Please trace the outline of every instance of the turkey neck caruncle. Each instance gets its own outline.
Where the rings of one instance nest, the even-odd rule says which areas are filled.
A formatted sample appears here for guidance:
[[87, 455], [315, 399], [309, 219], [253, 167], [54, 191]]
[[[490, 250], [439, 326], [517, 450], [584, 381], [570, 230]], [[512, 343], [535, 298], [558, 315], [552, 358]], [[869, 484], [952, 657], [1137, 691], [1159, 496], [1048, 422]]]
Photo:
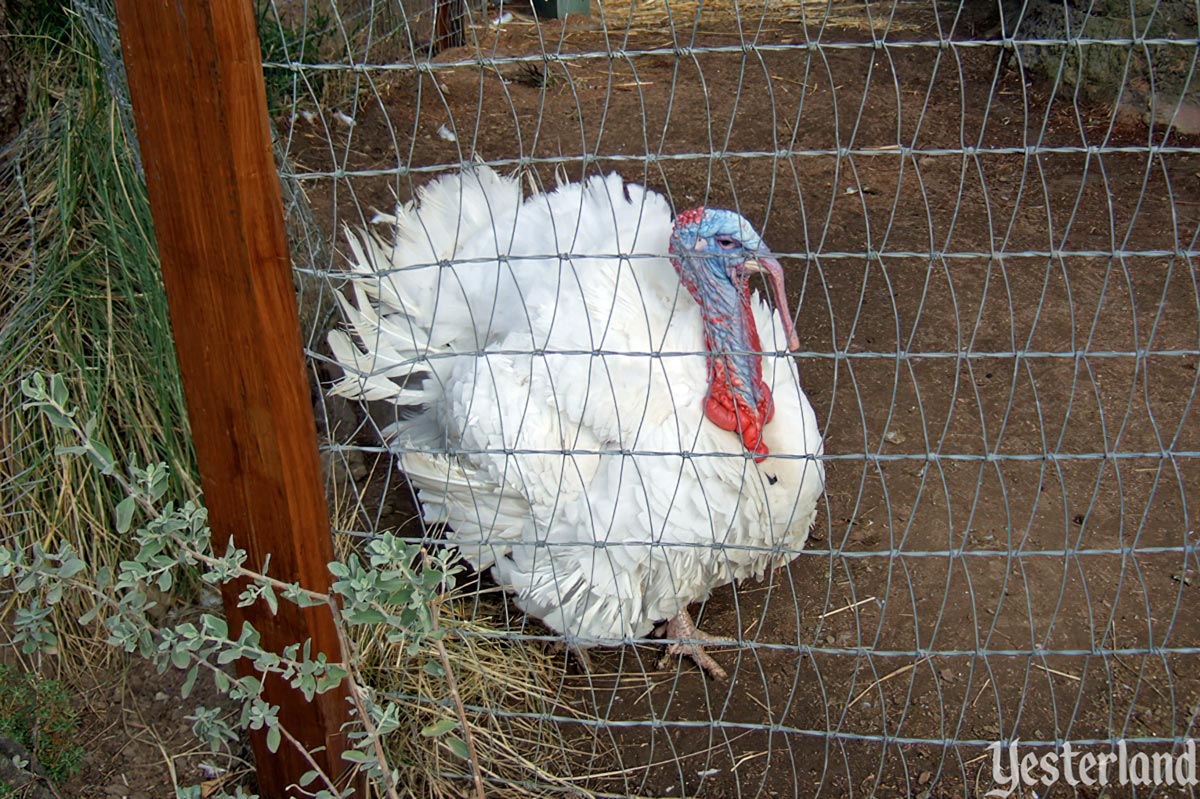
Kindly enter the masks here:
[[775, 412], [771, 392], [762, 379], [761, 342], [751, 303], [749, 278], [754, 271], [765, 275], [777, 308], [788, 331], [788, 349], [798, 349], [798, 338], [791, 323], [782, 269], [746, 220], [734, 212], [700, 208], [678, 214], [670, 244], [670, 259], [683, 284], [701, 308], [707, 352], [708, 390], [705, 402], [705, 416], [720, 429], [738, 433], [746, 450], [760, 463], [770, 452], [763, 440], [763, 431]]

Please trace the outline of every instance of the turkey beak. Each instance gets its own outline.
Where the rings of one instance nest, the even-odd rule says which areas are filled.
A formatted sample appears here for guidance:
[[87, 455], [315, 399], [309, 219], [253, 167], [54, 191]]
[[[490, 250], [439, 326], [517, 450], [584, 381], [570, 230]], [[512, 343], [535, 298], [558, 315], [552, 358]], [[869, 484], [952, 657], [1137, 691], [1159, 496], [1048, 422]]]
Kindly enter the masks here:
[[798, 336], [790, 312], [786, 292], [782, 266], [777, 260], [766, 255], [759, 255], [748, 258], [743, 262], [742, 267], [747, 272], [758, 273], [765, 276], [772, 292], [776, 307], [780, 314], [788, 336], [788, 347], [790, 351], [798, 351], [800, 346]]

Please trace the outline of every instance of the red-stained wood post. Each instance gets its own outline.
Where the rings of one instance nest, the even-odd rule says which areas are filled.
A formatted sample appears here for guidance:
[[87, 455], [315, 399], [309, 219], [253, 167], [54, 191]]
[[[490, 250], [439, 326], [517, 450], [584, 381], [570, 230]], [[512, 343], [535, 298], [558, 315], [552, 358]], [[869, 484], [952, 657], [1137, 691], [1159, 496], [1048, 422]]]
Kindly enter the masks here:
[[[230, 537], [250, 554], [247, 567], [259, 571], [269, 554], [271, 576], [326, 593], [332, 580], [326, 566], [334, 556], [321, 474], [278, 178], [272, 152], [259, 45], [251, 0], [116, 0], [120, 33], [190, 421], [216, 552], [223, 552]], [[350, 718], [346, 692], [334, 690], [309, 702], [277, 678], [266, 682], [266, 700], [279, 706], [282, 725], [311, 751], [322, 770], [336, 778], [344, 772], [342, 726]], [[273, 616], [263, 602], [237, 608], [239, 583], [224, 588], [225, 607], [232, 637], [249, 621], [260, 633], [264, 647], [276, 651], [308, 639], [332, 661], [343, 660], [328, 607], [300, 609], [285, 601]], [[299, 795], [291, 788], [312, 765], [287, 740], [272, 754], [261, 731], [253, 737], [261, 795], [272, 798]], [[250, 663], [242, 661], [238, 669], [250, 674]]]

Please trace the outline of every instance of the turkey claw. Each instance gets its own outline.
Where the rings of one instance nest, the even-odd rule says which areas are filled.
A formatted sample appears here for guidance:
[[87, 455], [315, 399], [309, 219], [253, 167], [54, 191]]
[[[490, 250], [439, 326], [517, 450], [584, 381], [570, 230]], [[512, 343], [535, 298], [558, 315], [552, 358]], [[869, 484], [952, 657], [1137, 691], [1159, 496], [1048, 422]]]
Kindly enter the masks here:
[[724, 639], [710, 635], [698, 629], [685, 609], [667, 623], [665, 637], [679, 639], [668, 645], [665, 653], [658, 663], [658, 669], [668, 668], [672, 657], [689, 657], [704, 671], [716, 679], [727, 679], [727, 673], [705, 650], [700, 641], [724, 642]]
[[681, 642], [670, 644], [667, 648], [666, 653], [658, 664], [659, 670], [671, 667], [671, 657], [689, 657], [704, 671], [715, 679], [726, 679], [728, 675], [724, 669], [707, 653], [702, 645], [694, 643], [686, 643]]

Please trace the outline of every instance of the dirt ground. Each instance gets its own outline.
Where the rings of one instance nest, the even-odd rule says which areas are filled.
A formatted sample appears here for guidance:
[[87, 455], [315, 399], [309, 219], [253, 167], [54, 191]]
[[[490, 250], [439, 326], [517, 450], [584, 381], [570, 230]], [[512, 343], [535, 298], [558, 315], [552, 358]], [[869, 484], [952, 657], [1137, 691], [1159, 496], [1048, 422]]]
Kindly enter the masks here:
[[[598, 652], [591, 675], [566, 664], [554, 689], [563, 702], [606, 722], [580, 728], [574, 778], [589, 789], [644, 796], [959, 796], [993, 788], [981, 744], [995, 740], [1171, 739], [1191, 734], [1200, 698], [1200, 670], [1187, 650], [1200, 644], [1195, 550], [1200, 438], [1196, 404], [1199, 313], [1196, 265], [1170, 253], [1196, 248], [1200, 207], [1200, 158], [1196, 144], [1069, 97], [1056, 97], [990, 48], [791, 49], [742, 52], [734, 23], [643, 27], [605, 34], [594, 21], [534, 24], [519, 18], [498, 32], [483, 32], [480, 51], [503, 62], [481, 70], [471, 49], [441, 53], [429, 74], [376, 73], [349, 127], [283, 119], [282, 130], [322, 228], [360, 224], [427, 179], [396, 168], [452, 165], [472, 155], [531, 163], [563, 157], [568, 176], [612, 168], [668, 194], [677, 209], [703, 204], [738, 208], [784, 260], [801, 336], [801, 381], [825, 427], [828, 491], [808, 551], [767, 583], [720, 588], [699, 613], [702, 628], [741, 643], [716, 655], [731, 675], [727, 683], [705, 679], [692, 664], [661, 673], [652, 646]], [[936, 40], [938, 22], [921, 3], [893, 17], [890, 42]], [[746, 40], [766, 45], [803, 44], [806, 30], [796, 19], [747, 23]], [[411, 522], [412, 506], [401, 496], [370, 524], [394, 528]], [[868, 41], [865, 29], [825, 30], [824, 41]], [[988, 19], [961, 21], [955, 39], [982, 35]], [[563, 58], [540, 63], [502, 61], [544, 49]], [[732, 44], [727, 52], [676, 54], [669, 49]], [[572, 58], [598, 50], [614, 58]], [[443, 124], [458, 141], [438, 137]]]
[[187, 719], [198, 706], [223, 709], [223, 716], [232, 712], [226, 699], [218, 694], [209, 680], [198, 680], [196, 690], [185, 700], [179, 696], [186, 673], [171, 669], [160, 674], [146, 661], [133, 658], [124, 668], [109, 672], [84, 697], [81, 734], [89, 753], [81, 772], [62, 788], [62, 796], [140, 799], [174, 796], [175, 786], [201, 785], [206, 796], [220, 788], [233, 792], [235, 785], [253, 786], [253, 762], [248, 745], [235, 745], [234, 751], [215, 754], [192, 733], [193, 722]]
[[[232, 793], [237, 786], [254, 789], [253, 762], [248, 743], [238, 742], [216, 754], [197, 739], [189, 716], [199, 707], [218, 710], [228, 722], [235, 711], [207, 678], [198, 680], [187, 700], [180, 695], [187, 673], [170, 668], [161, 673], [148, 661], [138, 657], [126, 657], [106, 648], [102, 642], [89, 641], [85, 631], [68, 644], [78, 653], [91, 646], [94, 650], [81, 671], [66, 670], [56, 658], [43, 658], [41, 669], [29, 661], [18, 661], [12, 647], [0, 647], [0, 662], [60, 683], [71, 690], [78, 732], [72, 742], [82, 747], [85, 754], [77, 772], [59, 785], [46, 781], [37, 783], [35, 792], [4, 793], [7, 786], [0, 779], [0, 795], [92, 799], [157, 799], [175, 796], [176, 787], [201, 785], [206, 797], [221, 787]], [[200, 610], [181, 603], [168, 613], [178, 621], [197, 619]], [[12, 629], [7, 624], [0, 628], [0, 640], [11, 641]]]

